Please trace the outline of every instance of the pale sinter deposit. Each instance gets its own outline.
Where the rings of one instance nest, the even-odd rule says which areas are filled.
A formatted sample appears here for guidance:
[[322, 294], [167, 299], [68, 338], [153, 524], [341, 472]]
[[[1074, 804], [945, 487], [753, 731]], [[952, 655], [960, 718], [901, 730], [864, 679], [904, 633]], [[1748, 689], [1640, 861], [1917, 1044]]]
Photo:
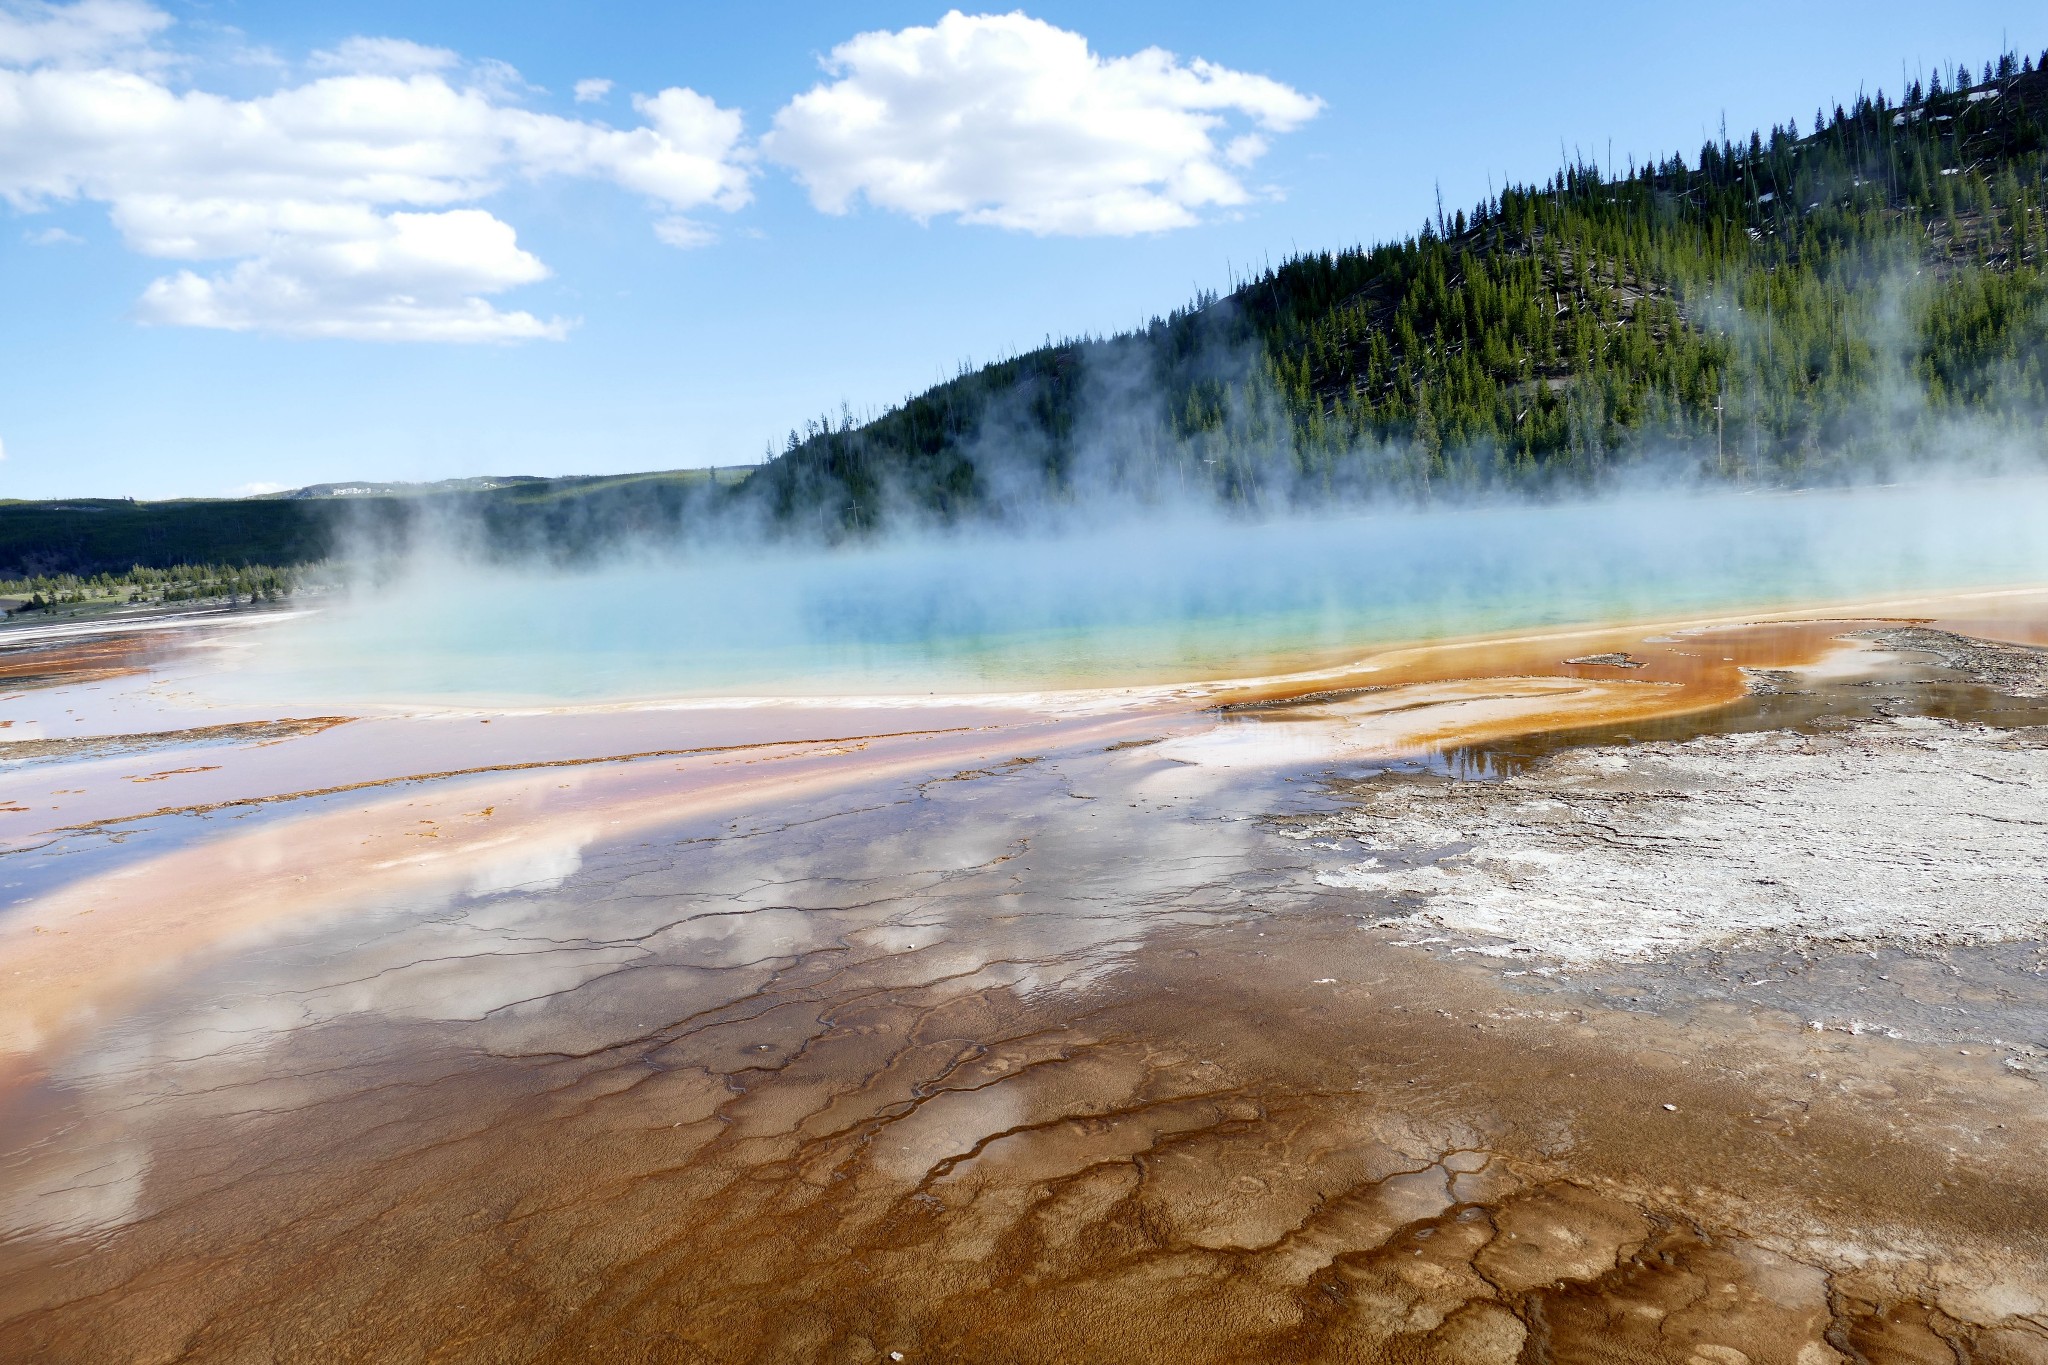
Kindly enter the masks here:
[[1388, 896], [1413, 924], [1476, 938], [1483, 953], [1532, 954], [1569, 963], [1662, 957], [1691, 949], [1747, 942], [1800, 940], [1841, 944], [1953, 945], [2030, 939], [2048, 930], [2048, 879], [2041, 874], [2048, 843], [2048, 753], [2037, 730], [2007, 731], [1912, 716], [1814, 735], [1778, 731], [1568, 752], [1499, 782], [1398, 782], [1379, 785], [1354, 808], [1303, 831], [1304, 837], [1350, 836], [1373, 855], [1317, 878], [1325, 885]]

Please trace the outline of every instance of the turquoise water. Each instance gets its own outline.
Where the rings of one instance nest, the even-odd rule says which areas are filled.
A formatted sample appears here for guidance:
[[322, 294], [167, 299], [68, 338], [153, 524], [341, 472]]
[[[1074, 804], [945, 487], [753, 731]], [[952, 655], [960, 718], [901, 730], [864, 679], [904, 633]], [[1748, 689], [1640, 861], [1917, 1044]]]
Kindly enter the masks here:
[[855, 550], [635, 556], [589, 572], [547, 573], [428, 562], [385, 590], [356, 592], [309, 617], [266, 630], [218, 685], [237, 694], [316, 699], [565, 702], [676, 696], [994, 690], [1104, 681], [1156, 681], [1260, 672], [1274, 662], [1394, 641], [2048, 579], [2048, 480], [2002, 480], [1833, 492], [1616, 498], [1588, 503], [1318, 517], [1244, 524], [1200, 516], [1139, 521], [1053, 536], [941, 535]]

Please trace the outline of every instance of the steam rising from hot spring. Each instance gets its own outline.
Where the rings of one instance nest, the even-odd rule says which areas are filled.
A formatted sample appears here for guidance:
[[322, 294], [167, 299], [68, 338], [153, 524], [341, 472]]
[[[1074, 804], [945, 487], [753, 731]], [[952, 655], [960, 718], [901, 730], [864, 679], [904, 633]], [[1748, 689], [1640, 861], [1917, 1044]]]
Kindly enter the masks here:
[[973, 691], [1240, 675], [1334, 649], [1550, 625], [1641, 619], [2048, 579], [2048, 479], [2030, 478], [1799, 493], [1629, 496], [1560, 504], [1372, 512], [1251, 522], [1193, 513], [1052, 535], [995, 534], [985, 527], [837, 549], [783, 547], [623, 554], [598, 569], [553, 572], [422, 554], [380, 588], [359, 588], [269, 632], [222, 685], [238, 693], [283, 699], [460, 700], [543, 703], [655, 697]]

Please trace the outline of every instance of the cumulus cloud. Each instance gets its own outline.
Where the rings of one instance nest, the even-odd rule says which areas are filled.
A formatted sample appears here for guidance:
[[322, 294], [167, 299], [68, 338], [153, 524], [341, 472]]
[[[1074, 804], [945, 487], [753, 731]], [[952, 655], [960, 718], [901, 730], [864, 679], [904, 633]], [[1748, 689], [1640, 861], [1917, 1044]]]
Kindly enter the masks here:
[[586, 78], [575, 82], [573, 88], [574, 100], [580, 104], [603, 102], [615, 85], [611, 80], [600, 78]]
[[25, 231], [22, 239], [30, 245], [41, 246], [76, 245], [82, 244], [84, 239], [60, 227], [53, 226], [37, 231]]
[[[285, 332], [320, 337], [458, 342], [557, 339], [566, 334], [567, 323], [494, 308], [483, 296], [545, 278], [547, 270], [538, 259], [517, 246], [513, 228], [481, 209], [459, 209], [436, 213], [337, 214], [325, 234], [309, 227], [284, 238], [262, 254], [214, 276], [184, 270], [148, 285], [137, 312], [143, 321], [155, 324]], [[309, 296], [307, 281], [317, 281], [318, 296]]]
[[159, 11], [123, 0], [81, 0], [73, 5], [0, 10], [12, 27], [0, 27], [0, 197], [22, 211], [78, 200], [100, 201], [131, 250], [192, 265], [151, 283], [137, 308], [143, 322], [318, 337], [435, 341], [512, 341], [563, 336], [569, 323], [495, 305], [494, 296], [547, 277], [546, 265], [518, 245], [515, 230], [478, 203], [510, 181], [562, 175], [610, 182], [652, 202], [661, 240], [679, 242], [708, 232], [683, 215], [706, 209], [735, 210], [749, 201], [752, 166], [740, 115], [689, 89], [673, 88], [634, 100], [641, 123], [628, 128], [534, 112], [512, 102], [522, 84], [507, 68], [397, 39], [357, 37], [314, 57], [315, 78], [246, 100], [173, 85], [157, 64], [132, 52], [169, 23]]
[[1239, 176], [1267, 150], [1266, 134], [1286, 133], [1315, 116], [1323, 102], [1271, 79], [1153, 48], [1115, 59], [1097, 55], [1082, 36], [1020, 13], [969, 16], [953, 10], [934, 26], [864, 33], [835, 48], [823, 61], [829, 78], [780, 110], [763, 147], [802, 181], [820, 210], [844, 214], [857, 199], [925, 221], [938, 215], [1041, 234], [1128, 235], [1189, 226], [1209, 210], [1244, 204], [1253, 196]]

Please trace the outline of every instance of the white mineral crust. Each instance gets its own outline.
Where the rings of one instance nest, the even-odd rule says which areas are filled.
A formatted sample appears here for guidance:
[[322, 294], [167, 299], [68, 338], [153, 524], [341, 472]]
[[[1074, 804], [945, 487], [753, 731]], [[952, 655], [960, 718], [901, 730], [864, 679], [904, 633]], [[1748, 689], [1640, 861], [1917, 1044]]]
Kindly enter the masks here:
[[[1388, 787], [1319, 831], [1363, 840], [1376, 856], [1317, 878], [1324, 885], [1406, 897], [1418, 924], [1479, 938], [1480, 952], [1536, 954], [1569, 962], [1662, 957], [1696, 947], [1742, 942], [1943, 945], [2027, 939], [2048, 932], [2048, 749], [2027, 734], [1911, 717], [1814, 736], [1775, 732], [1565, 753], [1505, 782]], [[1414, 853], [1448, 846], [1449, 854], [1416, 866]]]

